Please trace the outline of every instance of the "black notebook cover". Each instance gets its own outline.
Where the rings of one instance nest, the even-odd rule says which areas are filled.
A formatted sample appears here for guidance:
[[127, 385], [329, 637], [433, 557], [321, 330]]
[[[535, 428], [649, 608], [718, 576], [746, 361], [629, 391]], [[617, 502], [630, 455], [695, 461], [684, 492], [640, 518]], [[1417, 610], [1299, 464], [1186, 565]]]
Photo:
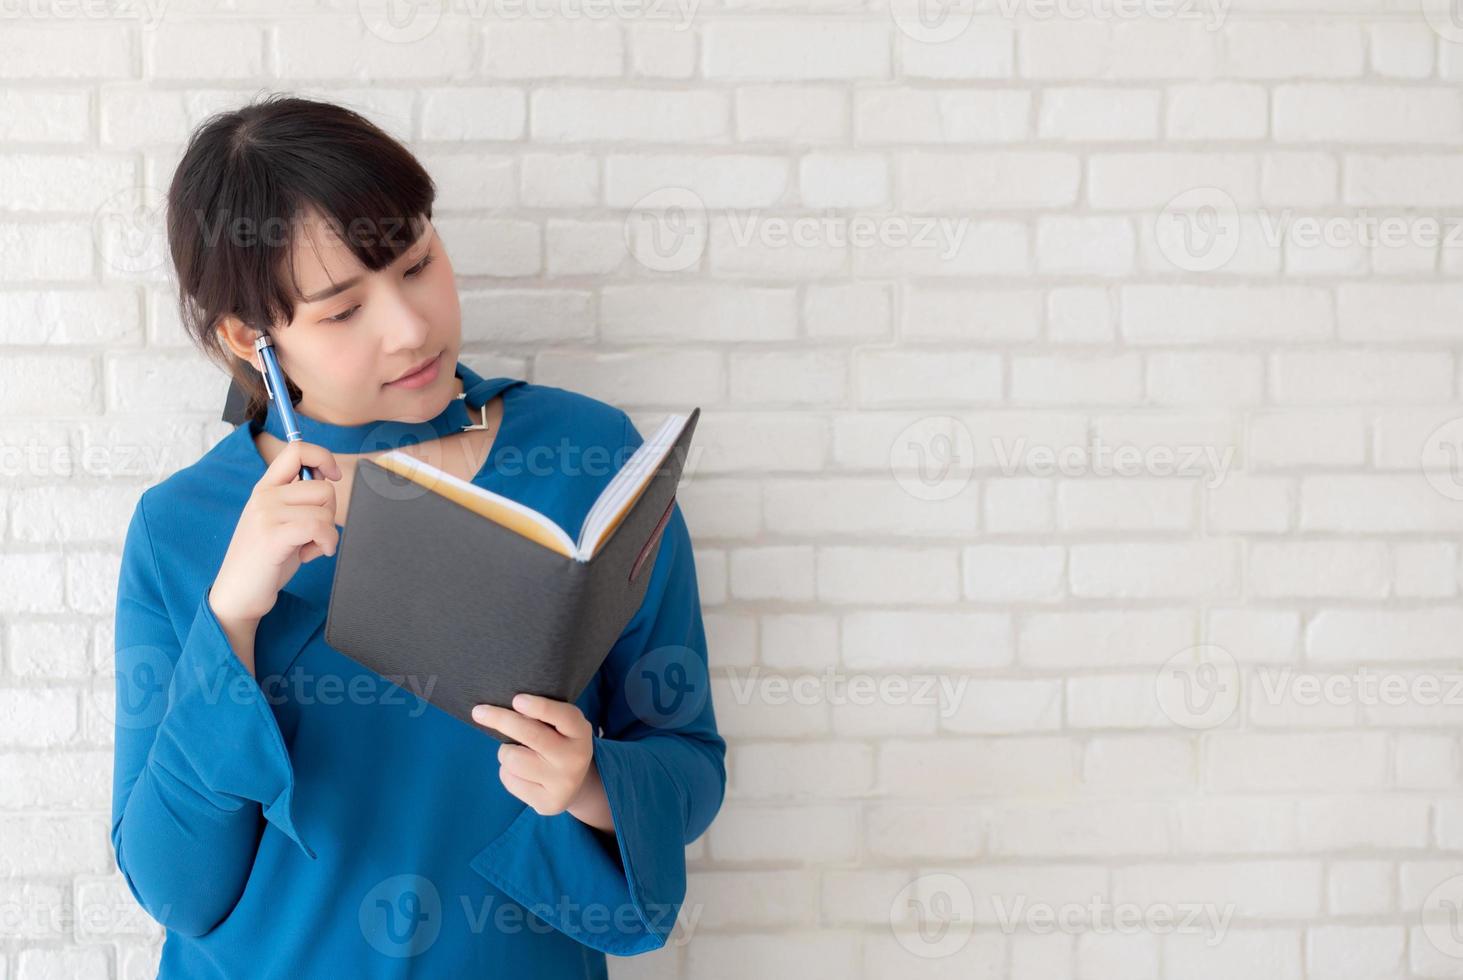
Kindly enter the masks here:
[[513, 696], [522, 691], [572, 703], [579, 697], [642, 602], [699, 415], [699, 407], [691, 412], [675, 443], [619, 525], [586, 563], [563, 555], [365, 458], [359, 462], [349, 501], [349, 520], [340, 538], [325, 630], [327, 644], [477, 729], [505, 742], [515, 741], [470, 719], [472, 707], [480, 702], [509, 707]]

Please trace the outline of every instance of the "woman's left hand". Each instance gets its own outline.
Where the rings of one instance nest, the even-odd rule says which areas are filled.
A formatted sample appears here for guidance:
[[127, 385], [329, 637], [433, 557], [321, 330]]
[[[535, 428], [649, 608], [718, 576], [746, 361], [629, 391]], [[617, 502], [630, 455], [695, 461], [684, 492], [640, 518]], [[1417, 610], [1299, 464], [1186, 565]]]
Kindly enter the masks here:
[[473, 720], [517, 740], [521, 745], [501, 744], [498, 751], [499, 775], [506, 789], [543, 816], [569, 811], [597, 812], [604, 795], [593, 761], [593, 727], [576, 705], [522, 692], [513, 698], [513, 710], [488, 704], [475, 705], [472, 712]]

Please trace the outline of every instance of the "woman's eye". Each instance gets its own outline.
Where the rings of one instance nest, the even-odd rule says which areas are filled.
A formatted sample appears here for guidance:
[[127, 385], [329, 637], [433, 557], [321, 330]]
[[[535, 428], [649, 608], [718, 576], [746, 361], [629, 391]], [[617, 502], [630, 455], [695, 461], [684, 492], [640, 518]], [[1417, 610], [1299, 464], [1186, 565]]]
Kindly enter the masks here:
[[[433, 261], [434, 256], [430, 253], [418, 263], [406, 271], [404, 275], [409, 278], [415, 278]], [[340, 314], [325, 318], [327, 322], [341, 323], [350, 319], [361, 306], [356, 305]]]

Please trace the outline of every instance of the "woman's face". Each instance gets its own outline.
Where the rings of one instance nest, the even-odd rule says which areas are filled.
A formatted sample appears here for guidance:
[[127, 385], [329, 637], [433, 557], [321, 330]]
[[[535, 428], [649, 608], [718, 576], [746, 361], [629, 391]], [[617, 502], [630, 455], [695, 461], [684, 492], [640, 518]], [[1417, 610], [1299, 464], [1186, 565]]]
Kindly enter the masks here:
[[[460, 306], [452, 266], [431, 222], [425, 222], [421, 235], [391, 265], [369, 273], [323, 219], [313, 212], [297, 226], [292, 253], [295, 278], [303, 296], [288, 327], [272, 332], [281, 370], [303, 393], [297, 408], [306, 415], [345, 426], [387, 419], [416, 422], [433, 418], [447, 406], [459, 389], [454, 373], [461, 342]], [[435, 376], [425, 383], [401, 384], [391, 383], [434, 357]], [[380, 233], [410, 237], [410, 229], [404, 225], [400, 230], [383, 229]]]

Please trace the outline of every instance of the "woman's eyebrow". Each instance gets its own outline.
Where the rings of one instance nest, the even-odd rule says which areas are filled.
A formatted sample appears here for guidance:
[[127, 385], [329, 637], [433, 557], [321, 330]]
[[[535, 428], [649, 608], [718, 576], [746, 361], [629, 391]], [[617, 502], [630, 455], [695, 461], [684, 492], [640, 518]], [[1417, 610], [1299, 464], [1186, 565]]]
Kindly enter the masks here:
[[362, 277], [358, 275], [334, 284], [316, 293], [303, 296], [306, 303], [315, 303], [334, 296], [350, 288], [360, 282]]
[[[315, 303], [332, 297], [359, 283], [363, 276], [357, 275], [341, 281], [313, 294], [308, 294], [303, 297], [305, 303]], [[411, 247], [415, 248], [420, 241], [427, 240], [430, 248], [430, 235], [419, 236], [418, 242], [413, 242]], [[406, 257], [407, 253], [403, 252], [395, 262], [400, 262], [402, 258]]]

